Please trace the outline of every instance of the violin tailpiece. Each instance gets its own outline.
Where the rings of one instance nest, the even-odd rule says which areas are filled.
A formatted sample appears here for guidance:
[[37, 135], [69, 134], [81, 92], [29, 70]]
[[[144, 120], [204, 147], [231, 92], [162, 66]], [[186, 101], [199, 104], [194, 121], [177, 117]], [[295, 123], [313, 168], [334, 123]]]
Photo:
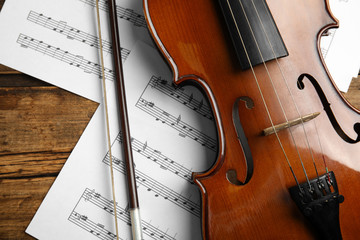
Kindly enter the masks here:
[[302, 184], [289, 188], [290, 195], [302, 213], [309, 222], [318, 235], [320, 239], [342, 239], [340, 227], [339, 214], [339, 204], [344, 201], [344, 197], [339, 194], [336, 180], [333, 171], [322, 175]]

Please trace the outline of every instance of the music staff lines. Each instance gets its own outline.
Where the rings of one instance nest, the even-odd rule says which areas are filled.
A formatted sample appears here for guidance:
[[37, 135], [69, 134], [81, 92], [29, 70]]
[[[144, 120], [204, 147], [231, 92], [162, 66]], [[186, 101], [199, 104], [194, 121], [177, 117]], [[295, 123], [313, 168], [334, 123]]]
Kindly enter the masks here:
[[[125, 8], [120, 6], [116, 5], [117, 16], [118, 18], [126, 20], [138, 27], [142, 27], [147, 28], [147, 23], [146, 25], [145, 17], [141, 14], [135, 12], [134, 10]], [[99, 0], [99, 8], [104, 11], [108, 12], [108, 8], [107, 1], [103, 0]], [[97, 6], [96, 5], [95, 0], [78, 0], [93, 7]]]
[[[132, 150], [137, 153], [141, 154], [141, 155], [159, 165], [161, 169], [167, 170], [182, 178], [192, 184], [193, 184], [192, 177], [192, 171], [181, 165], [180, 164], [164, 155], [159, 151], [150, 147], [147, 143], [147, 142], [144, 143], [134, 138], [131, 138], [132, 144]], [[121, 132], [117, 135], [116, 141], [122, 143], [122, 136]]]
[[[87, 60], [82, 56], [73, 54], [69, 52], [56, 47], [50, 45], [42, 41], [35, 39], [23, 34], [20, 34], [17, 41], [22, 47], [31, 49], [43, 54], [51, 57], [66, 63], [70, 65], [81, 69], [85, 72], [90, 74], [94, 74], [101, 78], [101, 70], [99, 64]], [[105, 79], [113, 81], [114, 79], [114, 75], [112, 69], [105, 68]]]
[[[105, 210], [108, 213], [114, 216], [114, 210], [113, 205], [114, 207], [113, 201], [109, 200], [93, 190], [86, 188], [81, 198], [83, 198], [86, 202], [90, 202], [101, 209]], [[154, 239], [174, 240], [175, 238], [169, 235], [165, 232], [154, 226], [146, 221], [142, 220], [142, 227], [143, 233]], [[131, 222], [129, 212], [127, 209], [121, 207], [116, 203], [117, 216], [116, 217], [120, 220], [124, 222], [129, 226], [131, 226]]]
[[168, 83], [169, 82], [165, 80], [160, 78], [161, 77], [152, 76], [149, 82], [149, 86], [153, 88], [158, 90], [168, 96], [184, 105], [193, 110], [199, 114], [211, 120], [213, 120], [213, 115], [211, 110], [208, 106], [204, 104], [203, 99], [199, 101], [193, 97], [193, 94], [190, 94], [190, 95], [185, 92], [183, 88], [177, 88]]
[[[153, 191], [155, 194], [155, 198], [160, 196], [176, 205], [185, 210], [198, 217], [200, 217], [200, 206], [194, 202], [169, 188], [152, 178], [147, 175], [136, 169], [135, 168], [135, 172], [137, 184], [144, 186], [148, 191]], [[114, 169], [124, 174], [125, 174], [125, 165], [124, 161], [112, 156]], [[109, 154], [107, 154], [103, 160], [105, 164], [109, 165]]]
[[[74, 210], [69, 217], [68, 220], [86, 231], [103, 240], [111, 240], [116, 239], [116, 235], [110, 231], [106, 229], [105, 229], [104, 225], [97, 223], [96, 223], [91, 220], [85, 215], [83, 215], [79, 213]], [[123, 238], [118, 238], [121, 239]]]
[[[62, 21], [57, 21], [53, 19], [42, 14], [37, 13], [33, 11], [30, 11], [27, 18], [29, 21], [48, 29], [52, 30], [65, 36], [69, 39], [78, 41], [88, 45], [95, 48], [100, 49], [99, 45], [99, 41], [98, 37], [85, 32], [76, 28], [69, 26], [66, 22]], [[112, 47], [110, 41], [103, 40], [103, 50], [108, 53], [112, 54]], [[130, 53], [130, 50], [121, 47], [122, 60], [126, 60], [126, 59]]]
[[181, 120], [181, 115], [176, 117], [156, 106], [153, 102], [150, 102], [141, 97], [140, 97], [136, 103], [136, 107], [137, 107], [155, 118], [156, 121], [159, 121], [173, 128], [178, 131], [181, 137], [188, 137], [194, 140], [203, 146], [206, 147], [215, 152], [216, 150], [216, 144], [217, 144], [216, 140], [196, 129]]

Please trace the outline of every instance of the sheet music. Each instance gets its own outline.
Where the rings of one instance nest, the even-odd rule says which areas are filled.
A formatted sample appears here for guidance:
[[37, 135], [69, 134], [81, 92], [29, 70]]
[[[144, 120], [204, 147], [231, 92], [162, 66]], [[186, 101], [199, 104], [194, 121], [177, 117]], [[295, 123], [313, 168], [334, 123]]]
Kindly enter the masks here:
[[[0, 28], [2, 32], [0, 51], [0, 63], [13, 68], [85, 97], [99, 102], [101, 98], [101, 92], [97, 91], [100, 86], [99, 48], [96, 18], [95, 0], [77, 0], [51, 1], [37, 0], [30, 1], [22, 0], [15, 1], [9, 0], [4, 3], [0, 16]], [[125, 33], [121, 35], [122, 57], [125, 62], [136, 41], [141, 40], [152, 46], [152, 41], [147, 30], [142, 8], [142, 0], [118, 0], [117, 9], [120, 30]], [[99, 0], [103, 37], [103, 44], [106, 66], [106, 76], [109, 81], [113, 79], [112, 67], [111, 40], [108, 30], [108, 9], [105, 0]]]
[[[28, 228], [26, 232], [40, 239], [115, 239], [114, 217], [109, 168], [109, 153], [106, 148], [104, 118], [101, 89], [97, 36], [94, 19], [94, 0], [58, 1], [35, 1], [14, 1], [8, 0], [1, 13], [0, 26], [6, 38], [2, 39], [0, 61], [4, 64], [101, 103], [99, 107]], [[198, 189], [191, 181], [192, 171], [203, 171], [209, 168], [215, 159], [216, 149], [216, 137], [212, 115], [209, 107], [201, 94], [194, 88], [175, 88], [171, 83], [171, 74], [157, 51], [148, 45], [140, 42], [134, 45], [136, 41], [141, 40], [152, 44], [145, 26], [144, 16], [140, 14], [141, 1], [119, 1], [117, 7], [122, 31], [126, 37], [122, 42], [122, 56], [124, 63], [128, 106], [137, 179], [144, 237], [146, 239], [200, 239], [200, 198]], [[117, 118], [117, 112], [109, 37], [105, 31], [103, 44], [106, 55], [106, 66], [105, 73], [109, 98], [113, 163], [116, 182], [116, 200], [117, 216], [121, 239], [130, 239], [129, 215], [124, 165], [121, 148], [122, 137]], [[105, 14], [107, 9], [104, 1], [100, 1], [103, 25], [107, 25]], [[11, 18], [14, 22], [10, 30], [5, 23]]]
[[[136, 167], [136, 175], [140, 202], [144, 239], [201, 239], [200, 230], [200, 198], [198, 188], [191, 182], [191, 172], [196, 171], [203, 171], [212, 166], [217, 150], [209, 146], [216, 146], [216, 136], [212, 117], [201, 114], [201, 108], [206, 112], [209, 107], [196, 89], [190, 88], [175, 88], [170, 84], [171, 74], [156, 50], [140, 41], [132, 50], [124, 65], [133, 150]], [[40, 239], [114, 239], [115, 233], [109, 174], [109, 153], [106, 149], [104, 130], [103, 109], [100, 105], [81, 138], [28, 228], [26, 232]], [[121, 150], [122, 136], [117, 119], [116, 99], [113, 83], [107, 86], [109, 97], [112, 147], [112, 151], [116, 185], [117, 216], [121, 239], [131, 239], [124, 163]], [[156, 103], [161, 109], [156, 113], [137, 107], [139, 99], [146, 98], [149, 103]], [[141, 69], [136, 66], [143, 61], [152, 63]], [[198, 103], [196, 107], [192, 107], [193, 102]], [[173, 95], [182, 96], [182, 100]], [[172, 115], [181, 117], [171, 118]]]
[[353, 77], [357, 77], [360, 69], [360, 46], [359, 41], [360, 37], [360, 33], [358, 29], [360, 25], [360, 20], [358, 16], [358, 12], [360, 8], [360, 1], [356, 0], [329, 0], [331, 10], [334, 15], [339, 21], [340, 25], [338, 29], [331, 29], [327, 32], [327, 36], [323, 36], [321, 39], [321, 51], [331, 75], [340, 91], [347, 92], [350, 84]]

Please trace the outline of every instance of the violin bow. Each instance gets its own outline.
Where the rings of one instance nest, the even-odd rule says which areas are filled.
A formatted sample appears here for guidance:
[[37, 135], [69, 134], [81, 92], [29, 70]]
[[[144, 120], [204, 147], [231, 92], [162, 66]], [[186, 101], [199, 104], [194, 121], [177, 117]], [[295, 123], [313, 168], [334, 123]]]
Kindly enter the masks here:
[[[136, 184], [134, 164], [131, 143], [131, 139], [128, 116], [123, 71], [121, 53], [120, 37], [119, 32], [117, 17], [115, 0], [107, 0], [108, 4], [112, 45], [115, 74], [117, 88], [117, 92], [119, 108], [119, 119], [121, 124], [122, 136], [122, 140], [126, 170], [129, 198], [129, 208], [132, 232], [132, 236], [134, 240], [142, 240], [142, 233], [140, 211]], [[106, 95], [105, 78], [101, 34], [99, 10], [99, 2], [96, 0], [96, 5], [98, 22], [99, 38], [99, 46], [101, 54], [101, 63], [105, 106], [107, 126], [107, 130], [109, 149], [109, 153], [111, 173], [111, 179], [113, 196], [116, 231], [116, 236], [119, 240], [117, 221], [117, 216], [115, 196], [114, 178], [113, 176], [112, 159], [111, 148], [109, 136], [109, 126]]]

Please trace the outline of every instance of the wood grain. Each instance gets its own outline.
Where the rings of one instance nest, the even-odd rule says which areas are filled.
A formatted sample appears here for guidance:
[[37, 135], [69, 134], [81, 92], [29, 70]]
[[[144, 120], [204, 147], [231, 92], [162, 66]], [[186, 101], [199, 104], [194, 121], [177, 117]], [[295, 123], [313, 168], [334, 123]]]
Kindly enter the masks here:
[[353, 78], [348, 90], [345, 94], [344, 92], [344, 97], [356, 108], [360, 110], [360, 76], [356, 77], [358, 78]]
[[3, 65], [0, 65], [0, 74], [19, 74], [19, 72]]
[[25, 230], [31, 220], [54, 180], [55, 180], [55, 177], [33, 177], [35, 178], [12, 179], [0, 179], [0, 201], [1, 205], [0, 212], [0, 239], [35, 239], [25, 233]]
[[[0, 201], [1, 205], [0, 230], [0, 239], [32, 239], [24, 231], [75, 145], [99, 104], [53, 86], [24, 74], [16, 73], [14, 74], [0, 74]], [[0, 66], [1, 71], [8, 71], [6, 67]]]
[[[0, 89], [0, 117], [5, 120], [8, 124], [1, 124], [0, 127], [3, 137], [0, 143], [3, 147], [10, 145], [12, 149], [2, 149], [1, 153], [37, 152], [48, 151], [49, 148], [54, 152], [61, 152], [68, 151], [68, 142], [81, 135], [82, 129], [78, 129], [74, 128], [74, 124], [84, 127], [92, 116], [88, 112], [88, 108], [92, 103], [84, 107], [84, 102], [77, 96], [68, 92], [52, 86], [46, 87], [8, 87], [5, 89]], [[31, 146], [22, 144], [22, 142], [32, 142]], [[61, 134], [61, 139], [55, 136]]]

